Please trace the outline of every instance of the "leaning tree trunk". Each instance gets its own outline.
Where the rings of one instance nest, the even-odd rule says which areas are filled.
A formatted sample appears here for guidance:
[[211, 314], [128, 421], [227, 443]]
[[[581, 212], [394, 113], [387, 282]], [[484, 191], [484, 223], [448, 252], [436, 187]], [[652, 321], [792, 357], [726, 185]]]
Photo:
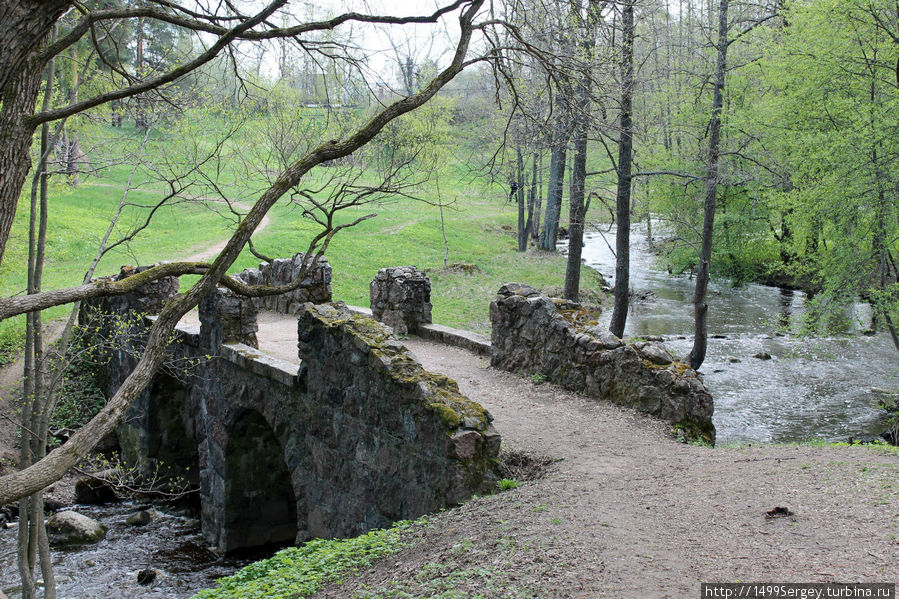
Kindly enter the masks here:
[[617, 222], [616, 239], [616, 263], [613, 313], [610, 324], [610, 331], [618, 337], [624, 336], [629, 300], [630, 208], [632, 180], [633, 126], [632, 122], [634, 75], [634, 2], [631, 0], [624, 3], [622, 19], [623, 34], [621, 68], [622, 74], [622, 95], [621, 100], [619, 152], [617, 174], [616, 215]]
[[[461, 31], [452, 62], [418, 93], [395, 102], [383, 108], [344, 139], [325, 142], [285, 169], [271, 186], [261, 194], [210, 267], [192, 287], [166, 304], [149, 330], [144, 352], [132, 371], [109, 401], [91, 421], [72, 435], [66, 442], [27, 468], [0, 477], [0, 506], [34, 494], [57, 480], [101, 439], [108, 435], [123, 419], [132, 402], [147, 386], [163, 362], [171, 333], [181, 318], [221, 281], [266, 214], [276, 202], [298, 184], [311, 169], [323, 162], [346, 157], [373, 140], [379, 132], [393, 120], [418, 108], [433, 98], [442, 87], [462, 71], [474, 28], [473, 19], [483, 5], [484, 0], [472, 0], [459, 17]], [[315, 252], [316, 260], [321, 256], [332, 236], [342, 229], [334, 227], [321, 234], [310, 246], [309, 253]], [[270, 11], [261, 13], [244, 23], [245, 31], [269, 16], [276, 6], [272, 4]]]
[[728, 0], [721, 0], [719, 8], [719, 21], [716, 69], [712, 113], [709, 128], [709, 144], [704, 205], [704, 216], [701, 246], [693, 300], [695, 325], [694, 344], [688, 356], [689, 363], [692, 368], [698, 370], [704, 361], [707, 348], [707, 315], [708, 309], [706, 298], [710, 272], [714, 218], [715, 214], [719, 167], [721, 120], [725, 82], [727, 50], [729, 45], [727, 16], [728, 8]]

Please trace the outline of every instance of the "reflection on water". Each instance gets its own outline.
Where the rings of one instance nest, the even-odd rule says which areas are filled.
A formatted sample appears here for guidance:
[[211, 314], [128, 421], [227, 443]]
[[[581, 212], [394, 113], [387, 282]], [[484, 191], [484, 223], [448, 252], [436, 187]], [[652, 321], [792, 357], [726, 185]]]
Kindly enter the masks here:
[[[217, 578], [230, 574], [251, 561], [268, 555], [247, 556], [243, 558], [222, 557], [208, 550], [199, 530], [199, 522], [186, 510], [159, 507], [162, 516], [144, 526], [133, 526], [126, 523], [127, 518], [141, 507], [136, 504], [124, 502], [97, 506], [76, 506], [77, 511], [101, 522], [108, 527], [107, 537], [100, 543], [53, 550], [54, 571], [57, 579], [58, 599], [125, 599], [162, 598], [179, 599], [192, 596], [198, 590], [212, 586]], [[0, 530], [0, 588], [12, 599], [21, 596], [16, 557], [16, 528]], [[137, 582], [138, 571], [153, 568], [158, 574], [152, 584], [142, 585]]]
[[[709, 287], [709, 341], [707, 357], [701, 371], [715, 401], [715, 421], [719, 444], [734, 441], [794, 441], [812, 439], [841, 440], [862, 434], [880, 434], [882, 413], [877, 409], [878, 390], [899, 387], [899, 356], [886, 333], [868, 337], [860, 334], [870, 321], [870, 310], [863, 303], [848, 309], [841, 334], [811, 338], [784, 335], [806, 310], [806, 296], [801, 292], [750, 284], [734, 288], [725, 280], [713, 280]], [[642, 232], [635, 229], [631, 234], [630, 287], [637, 293], [651, 292], [647, 300], [631, 303], [626, 332], [630, 336], [665, 336], [667, 345], [676, 355], [686, 356], [692, 345], [693, 314], [692, 305], [693, 282], [689, 276], [672, 276], [657, 267]], [[614, 284], [614, 227], [610, 233], [591, 233], [586, 236], [583, 256], [586, 264], [598, 270], [610, 284]], [[752, 357], [762, 351], [773, 356], [769, 361]], [[612, 317], [609, 309], [604, 318]]]

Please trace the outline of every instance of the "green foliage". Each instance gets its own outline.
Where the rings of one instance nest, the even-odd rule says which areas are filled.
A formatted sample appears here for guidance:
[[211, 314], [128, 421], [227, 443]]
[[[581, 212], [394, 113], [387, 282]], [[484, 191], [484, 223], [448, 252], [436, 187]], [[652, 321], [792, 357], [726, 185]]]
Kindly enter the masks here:
[[540, 373], [536, 373], [532, 375], [532, 381], [535, 385], [539, 385], [544, 383], [547, 379], [546, 375]]
[[325, 584], [335, 582], [355, 571], [368, 566], [377, 558], [395, 553], [406, 547], [403, 537], [412, 527], [425, 523], [424, 518], [414, 522], [406, 521], [396, 523], [392, 528], [373, 531], [354, 538], [326, 540], [314, 539], [299, 547], [288, 548], [278, 552], [271, 558], [253, 563], [231, 576], [220, 579], [217, 588], [204, 590], [195, 595], [193, 599], [220, 599], [229, 598], [252, 599], [300, 599], [310, 596]]
[[886, 413], [886, 424], [893, 439], [899, 439], [899, 394], [894, 392], [878, 400], [878, 407]]
[[517, 488], [521, 483], [514, 479], [503, 478], [497, 482], [498, 489], [501, 491], [506, 491]]
[[56, 431], [65, 429], [71, 431], [76, 430], [85, 424], [102, 409], [106, 402], [106, 398], [98, 384], [96, 367], [101, 357], [99, 347], [91, 345], [87, 340], [76, 332], [66, 357], [67, 363], [60, 365], [63, 369], [62, 377], [56, 394], [56, 405], [49, 422], [50, 430]]
[[24, 350], [25, 332], [24, 316], [3, 321], [0, 325], [0, 367], [13, 362]]

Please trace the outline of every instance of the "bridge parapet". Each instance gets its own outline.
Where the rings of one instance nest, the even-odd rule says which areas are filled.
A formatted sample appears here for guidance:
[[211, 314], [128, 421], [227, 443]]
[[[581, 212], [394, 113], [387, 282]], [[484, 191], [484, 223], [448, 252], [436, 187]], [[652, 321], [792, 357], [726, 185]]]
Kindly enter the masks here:
[[506, 370], [544, 376], [548, 380], [567, 388], [640, 410], [671, 422], [678, 433], [686, 438], [714, 442], [713, 399], [697, 373], [686, 364], [675, 360], [661, 344], [643, 342], [628, 344], [590, 320], [586, 310], [576, 303], [544, 296], [529, 286], [518, 283], [508, 283], [499, 290], [498, 298], [489, 305], [492, 327], [491, 366]]
[[414, 266], [381, 268], [370, 284], [370, 305], [374, 318], [390, 326], [398, 336], [409, 333], [417, 333], [419, 328], [432, 322], [430, 296], [430, 281], [426, 274]]
[[[299, 354], [305, 370], [310, 401], [324, 422], [341, 422], [340, 434], [326, 434], [316, 441], [316, 451], [325, 467], [320, 492], [336, 486], [347, 487], [356, 505], [368, 505], [376, 520], [409, 518], [461, 502], [475, 493], [494, 489], [496, 478], [494, 474], [501, 439], [491, 425], [492, 417], [483, 407], [460, 394], [455, 380], [425, 371], [410, 352], [383, 325], [366, 316], [350, 312], [344, 305], [306, 305], [299, 319]], [[340, 481], [347, 476], [352, 484]], [[335, 513], [327, 517], [345, 518]]]
[[[318, 304], [330, 302], [332, 298], [331, 285], [332, 269], [326, 258], [321, 257], [314, 268], [309, 271], [298, 288], [284, 294], [260, 297], [252, 299], [257, 309], [293, 315], [297, 314], [306, 302]], [[262, 262], [257, 269], [247, 269], [234, 276], [249, 285], [258, 285], [281, 286], [294, 282], [300, 271], [305, 257], [304, 253], [297, 253], [292, 258], [276, 259], [271, 263]]]

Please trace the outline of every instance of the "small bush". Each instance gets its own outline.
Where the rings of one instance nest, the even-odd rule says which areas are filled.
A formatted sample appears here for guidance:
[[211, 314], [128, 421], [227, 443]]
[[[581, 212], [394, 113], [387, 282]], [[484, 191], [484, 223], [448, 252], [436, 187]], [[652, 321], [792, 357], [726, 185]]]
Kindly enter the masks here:
[[504, 478], [504, 479], [499, 480], [497, 484], [500, 491], [507, 491], [518, 487], [520, 484], [517, 480]]

